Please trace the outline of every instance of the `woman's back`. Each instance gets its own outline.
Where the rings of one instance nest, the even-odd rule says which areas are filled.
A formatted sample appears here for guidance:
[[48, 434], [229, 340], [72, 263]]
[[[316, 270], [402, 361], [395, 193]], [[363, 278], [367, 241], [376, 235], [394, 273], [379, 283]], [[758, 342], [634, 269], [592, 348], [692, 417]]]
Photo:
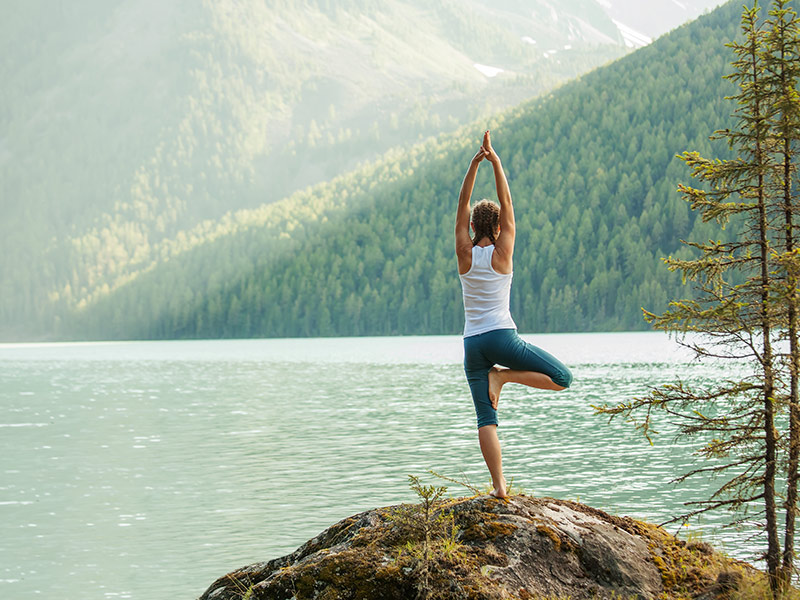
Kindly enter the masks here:
[[492, 267], [492, 259], [495, 249], [494, 245], [483, 246], [475, 245], [472, 249], [472, 260], [470, 269], [465, 273], [460, 275], [465, 313], [464, 337], [475, 335], [496, 329], [517, 329], [509, 311], [510, 291], [513, 273], [499, 273]]

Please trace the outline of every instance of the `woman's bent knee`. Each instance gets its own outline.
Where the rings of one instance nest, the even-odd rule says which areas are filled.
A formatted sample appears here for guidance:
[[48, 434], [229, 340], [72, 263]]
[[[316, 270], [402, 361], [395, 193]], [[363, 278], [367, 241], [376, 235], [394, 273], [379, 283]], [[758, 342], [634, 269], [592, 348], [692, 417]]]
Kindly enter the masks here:
[[571, 371], [565, 367], [557, 373], [551, 377], [552, 380], [556, 385], [561, 386], [562, 390], [570, 387], [573, 380], [573, 376]]

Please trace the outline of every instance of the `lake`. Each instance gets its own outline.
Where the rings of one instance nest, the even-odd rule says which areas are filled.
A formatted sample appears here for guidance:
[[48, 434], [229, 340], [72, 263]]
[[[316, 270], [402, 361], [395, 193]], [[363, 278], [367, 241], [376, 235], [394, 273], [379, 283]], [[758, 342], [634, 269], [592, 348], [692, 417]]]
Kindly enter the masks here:
[[[478, 447], [474, 412], [463, 370], [460, 337], [416, 337], [40, 344], [0, 344], [0, 474], [0, 597], [18, 600], [47, 596], [88, 600], [106, 598], [197, 598], [216, 578], [240, 566], [283, 555], [338, 520], [368, 508], [415, 500], [406, 480], [409, 473], [444, 484], [426, 473], [430, 469], [484, 487], [490, 481]], [[727, 375], [718, 368], [691, 363], [687, 352], [661, 333], [523, 335], [560, 358], [574, 371], [573, 388], [556, 394], [508, 384], [502, 393], [499, 418], [506, 476], [528, 493], [577, 500], [616, 514], [661, 522], [682, 511], [684, 501], [706, 497], [715, 482], [695, 480], [676, 486], [669, 481], [697, 463], [690, 442], [673, 440], [668, 422], [653, 447], [627, 424], [595, 415], [591, 405], [625, 400], [681, 375], [690, 380], [715, 380]], [[667, 529], [701, 537], [737, 557], [750, 558], [759, 542], [746, 539], [757, 529], [722, 529], [729, 515], [718, 514]], [[448, 483], [451, 495], [468, 495], [467, 489]]]

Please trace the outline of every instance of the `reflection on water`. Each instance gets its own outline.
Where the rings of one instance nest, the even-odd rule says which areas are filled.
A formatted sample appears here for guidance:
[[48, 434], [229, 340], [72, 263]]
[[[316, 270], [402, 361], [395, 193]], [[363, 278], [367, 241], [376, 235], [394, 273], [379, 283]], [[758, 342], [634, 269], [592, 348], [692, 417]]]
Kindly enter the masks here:
[[[196, 597], [217, 577], [237, 567], [284, 554], [339, 519], [371, 507], [412, 500], [406, 476], [431, 469], [484, 486], [489, 480], [477, 446], [473, 409], [461, 366], [461, 340], [456, 337], [436, 337], [29, 345], [0, 345], [0, 402], [0, 597], [22, 599], [56, 593], [65, 598], [109, 598]], [[683, 502], [709, 494], [711, 482], [692, 481], [677, 487], [668, 482], [694, 463], [690, 445], [672, 443], [669, 431], [652, 447], [626, 424], [594, 416], [590, 405], [630, 398], [681, 373], [703, 380], [723, 376], [709, 367], [687, 366], [686, 355], [659, 333], [524, 336], [563, 359], [575, 373], [573, 389], [559, 393], [536, 392], [516, 386], [504, 387], [500, 415], [506, 473], [530, 493], [576, 499], [609, 511], [662, 522], [681, 510]], [[719, 529], [725, 514], [689, 526], [736, 556], [747, 556], [757, 542], [743, 542], [751, 532]]]

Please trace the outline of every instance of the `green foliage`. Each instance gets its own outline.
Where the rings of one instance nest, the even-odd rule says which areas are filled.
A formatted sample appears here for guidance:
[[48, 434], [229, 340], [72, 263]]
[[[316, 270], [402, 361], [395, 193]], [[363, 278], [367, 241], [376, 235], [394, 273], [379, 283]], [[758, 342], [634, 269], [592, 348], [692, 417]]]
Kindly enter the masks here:
[[437, 510], [437, 505], [441, 504], [442, 499], [447, 490], [446, 486], [423, 485], [417, 476], [408, 475], [409, 486], [419, 499], [419, 505], [404, 505], [394, 511], [391, 517], [396, 526], [403, 531], [405, 540], [404, 548], [415, 548], [421, 543], [419, 556], [428, 560], [433, 542], [453, 533], [454, 522], [451, 515]]
[[448, 489], [444, 486], [423, 485], [417, 476], [408, 475], [410, 488], [415, 492], [419, 499], [419, 505], [404, 506], [395, 510], [391, 517], [396, 527], [402, 531], [406, 542], [398, 551], [398, 561], [405, 562], [405, 558], [411, 558], [414, 566], [413, 573], [417, 583], [417, 598], [422, 599], [449, 598], [449, 592], [438, 579], [435, 566], [442, 560], [451, 563], [465, 559], [461, 544], [457, 540], [458, 530], [453, 515], [441, 508], [442, 498]]
[[[736, 37], [737, 7], [728, 4], [627, 57], [496, 118], [489, 125], [507, 171], [518, 218], [512, 312], [521, 331], [574, 331], [643, 329], [640, 307], [659, 312], [683, 288], [679, 277], [660, 268], [661, 255], [686, 256], [679, 248], [679, 238], [711, 239], [714, 226], [696, 218], [675, 191], [682, 167], [675, 155], [688, 146], [725, 158], [730, 152], [721, 142], [707, 139], [707, 132], [731, 124], [724, 97], [732, 92], [731, 83], [723, 79], [726, 62], [724, 44]], [[481, 122], [406, 151], [389, 152], [381, 161], [267, 207], [233, 213], [218, 224], [204, 224], [188, 234], [188, 248], [170, 255], [166, 262], [107, 293], [94, 294], [79, 314], [65, 317], [64, 333], [73, 337], [136, 338], [366, 335], [459, 333], [463, 325], [463, 313], [453, 251], [452, 228], [458, 186], [485, 124]], [[474, 197], [493, 194], [491, 173], [479, 170]]]

